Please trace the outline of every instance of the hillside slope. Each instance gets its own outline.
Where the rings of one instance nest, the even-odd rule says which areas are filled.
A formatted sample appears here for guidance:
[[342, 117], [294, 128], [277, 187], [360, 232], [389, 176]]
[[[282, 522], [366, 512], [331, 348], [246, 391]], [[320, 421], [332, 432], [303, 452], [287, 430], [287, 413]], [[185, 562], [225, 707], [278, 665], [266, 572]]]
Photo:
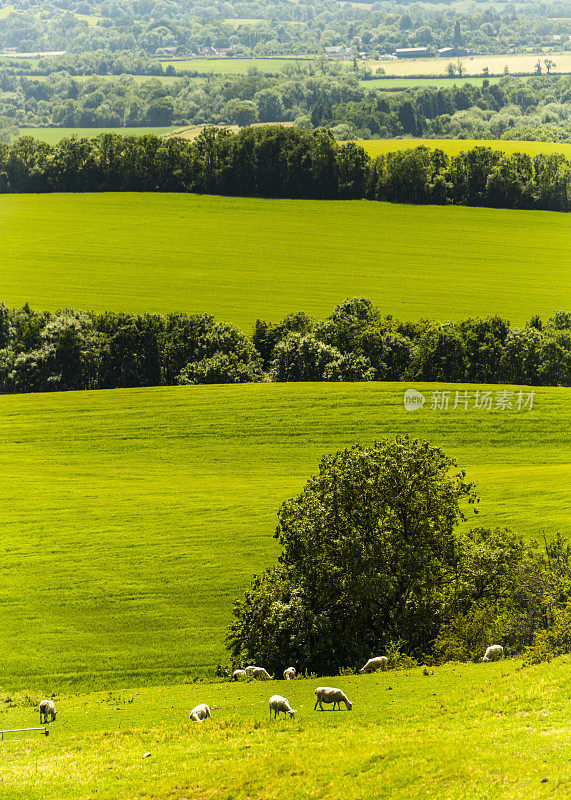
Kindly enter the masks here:
[[[571, 389], [537, 388], [532, 411], [465, 409], [430, 411], [431, 394], [434, 389], [465, 390], [457, 386], [417, 385], [428, 396], [424, 409], [410, 413], [403, 408], [404, 384], [265, 384], [103, 391], [0, 397], [0, 470], [5, 477], [1, 510], [3, 550], [0, 598], [4, 612], [0, 635], [3, 687], [55, 688], [66, 685], [89, 687], [167, 682], [210, 671], [224, 655], [223, 641], [234, 598], [246, 587], [252, 575], [274, 561], [278, 551], [272, 536], [280, 503], [300, 490], [322, 455], [351, 444], [407, 432], [444, 447], [479, 485], [481, 514], [470, 523], [487, 526], [508, 524], [530, 536], [569, 530], [571, 511], [568, 489], [571, 476], [568, 418]], [[469, 386], [470, 397], [480, 387]]]
[[297, 201], [168, 194], [106, 194], [0, 195], [0, 226], [3, 260], [0, 276], [0, 299], [10, 306], [29, 302], [33, 308], [51, 310], [66, 307], [103, 311], [212, 313], [250, 333], [257, 317], [276, 321], [299, 309], [322, 319], [347, 297], [366, 296], [384, 312], [409, 321], [427, 317], [455, 320], [498, 313], [516, 325], [525, 323], [536, 313], [545, 319], [571, 302], [571, 241], [568, 216], [561, 213], [430, 206], [426, 207], [359, 201]]

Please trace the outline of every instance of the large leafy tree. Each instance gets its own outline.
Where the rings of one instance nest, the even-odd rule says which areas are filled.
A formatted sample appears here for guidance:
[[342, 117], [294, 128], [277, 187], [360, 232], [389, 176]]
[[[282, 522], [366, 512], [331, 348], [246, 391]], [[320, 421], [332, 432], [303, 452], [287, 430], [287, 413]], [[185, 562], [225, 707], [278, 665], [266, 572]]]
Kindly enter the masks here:
[[465, 474], [438, 446], [399, 436], [394, 441], [384, 440], [367, 447], [357, 445], [321, 459], [318, 474], [310, 479], [299, 496], [283, 503], [278, 513], [279, 523], [275, 534], [283, 548], [278, 565], [254, 579], [243, 601], [237, 601], [227, 643], [234, 657], [260, 661], [274, 669], [290, 661], [303, 669], [324, 674], [357, 663], [389, 642], [400, 639], [412, 654], [426, 651], [437, 634], [445, 604], [444, 594], [461, 556], [454, 528], [463, 517], [462, 502], [477, 503], [473, 485], [466, 480]]

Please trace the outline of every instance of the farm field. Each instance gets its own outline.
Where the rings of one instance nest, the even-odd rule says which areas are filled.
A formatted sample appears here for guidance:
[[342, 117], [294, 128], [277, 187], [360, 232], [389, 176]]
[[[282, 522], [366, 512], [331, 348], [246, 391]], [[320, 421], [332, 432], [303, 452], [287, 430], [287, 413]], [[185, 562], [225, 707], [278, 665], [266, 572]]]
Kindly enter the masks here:
[[31, 136], [39, 140], [50, 144], [54, 144], [65, 138], [69, 138], [72, 136], [92, 138], [104, 133], [112, 133], [127, 136], [141, 136], [147, 134], [153, 134], [159, 136], [172, 133], [180, 129], [180, 126], [169, 126], [165, 127], [142, 127], [86, 128], [57, 128], [53, 127], [43, 128], [19, 128], [19, 136]]
[[[372, 89], [383, 89], [392, 90], [406, 88], [425, 88], [430, 87], [445, 88], [449, 88], [453, 86], [460, 86], [468, 83], [475, 86], [482, 87], [483, 83], [483, 75], [482, 77], [462, 78], [429, 77], [417, 78], [410, 77], [398, 78], [381, 78], [369, 79], [363, 82], [364, 87]], [[490, 84], [498, 83], [502, 77], [490, 77], [488, 80]]]
[[[483, 664], [443, 665], [424, 675], [421, 668], [372, 675], [246, 684], [193, 684], [55, 697], [59, 717], [50, 726], [49, 738], [33, 733], [7, 735], [2, 745], [2, 800], [84, 800], [95, 796], [109, 800], [161, 800], [166, 797], [229, 800], [263, 797], [272, 800], [316, 796], [324, 800], [353, 799], [383, 795], [400, 800], [441, 800], [567, 798], [571, 781], [569, 704], [571, 659], [566, 657], [522, 670], [518, 661]], [[22, 697], [1, 704], [0, 720], [3, 728], [37, 725], [37, 711]], [[313, 710], [315, 687], [323, 683], [341, 687], [353, 703], [352, 711]], [[296, 711], [295, 720], [269, 720], [268, 698], [275, 693], [285, 694]], [[188, 712], [198, 702], [208, 702], [213, 716], [202, 725], [189, 723]]]
[[11, 307], [28, 302], [34, 308], [52, 310], [64, 307], [139, 312], [209, 312], [250, 332], [257, 318], [278, 321], [291, 312], [301, 310], [323, 319], [346, 297], [367, 296], [385, 312], [410, 321], [429, 316], [446, 321], [498, 313], [521, 325], [536, 313], [545, 319], [568, 304], [571, 294], [569, 221], [565, 214], [458, 207], [416, 206], [359, 201], [272, 200], [173, 194], [86, 194], [10, 195], [0, 196], [0, 229], [3, 251], [3, 268], [0, 273], [0, 299]]
[[[480, 75], [484, 68], [488, 67], [490, 75], [503, 75], [505, 65], [511, 74], [522, 73], [533, 74], [538, 60], [548, 57], [554, 61], [556, 65], [553, 74], [571, 73], [571, 52], [555, 52], [546, 54], [539, 52], [529, 54], [468, 56], [459, 58], [465, 72], [471, 75]], [[393, 76], [446, 75], [448, 62], [457, 63], [457, 58], [422, 58], [418, 59], [404, 59], [394, 60], [368, 61], [367, 65], [374, 71], [378, 67], [383, 67], [387, 76]], [[351, 62], [342, 62], [349, 65]]]
[[[117, 80], [118, 78], [127, 77], [132, 79], [138, 83], [149, 81], [155, 81], [167, 85], [172, 84], [186, 80], [194, 80], [190, 78], [180, 75], [134, 75], [127, 72], [123, 75], [108, 74], [104, 75], [74, 75], [73, 79], [78, 82], [85, 82], [93, 78], [107, 80]], [[35, 81], [48, 82], [53, 79], [53, 75], [27, 75], [23, 72], [23, 76]], [[197, 76], [196, 80], [200, 79]]]
[[362, 146], [372, 158], [385, 153], [425, 146], [434, 149], [438, 148], [451, 156], [478, 146], [489, 147], [495, 150], [499, 150], [508, 154], [515, 153], [526, 153], [532, 156], [542, 153], [561, 153], [571, 160], [571, 143], [565, 143], [498, 140], [465, 140], [443, 139], [382, 139], [378, 140], [358, 140], [357, 143]]
[[206, 58], [184, 59], [161, 59], [163, 66], [172, 65], [176, 71], [187, 71], [203, 73], [224, 74], [246, 74], [250, 69], [255, 68], [260, 72], [275, 73], [281, 72], [286, 63], [305, 65], [314, 57], [268, 58], [261, 57], [257, 58], [247, 58]]
[[424, 409], [411, 413], [403, 408], [404, 383], [318, 384], [292, 383], [165, 388], [0, 396], [0, 474], [5, 476], [0, 517], [4, 555], [0, 596], [4, 611], [0, 637], [3, 689], [57, 691], [171, 683], [209, 673], [225, 655], [223, 642], [234, 599], [245, 589], [253, 575], [273, 563], [278, 553], [273, 534], [278, 506], [301, 489], [322, 456], [343, 447], [405, 432], [443, 447], [479, 486], [480, 514], [469, 523], [485, 526], [508, 525], [532, 538], [569, 531], [571, 465], [568, 417], [571, 389], [537, 388], [532, 411], [429, 410], [433, 389], [465, 390], [457, 385], [416, 384], [428, 401]]

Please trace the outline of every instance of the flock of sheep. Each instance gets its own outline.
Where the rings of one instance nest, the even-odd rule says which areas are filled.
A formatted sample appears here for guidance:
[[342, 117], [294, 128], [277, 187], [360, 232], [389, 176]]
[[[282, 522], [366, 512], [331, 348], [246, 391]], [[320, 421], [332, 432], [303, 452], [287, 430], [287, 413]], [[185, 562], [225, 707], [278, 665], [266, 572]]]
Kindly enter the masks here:
[[[333, 703], [333, 711], [337, 705], [338, 709], [343, 702], [348, 710], [352, 710], [352, 704], [342, 690], [334, 687], [318, 687], [315, 691], [316, 699], [314, 710], [318, 707], [324, 711], [322, 703]], [[244, 670], [240, 669], [235, 670], [232, 677], [233, 681], [243, 681], [250, 677], [256, 680], [273, 680], [275, 676], [269, 674], [263, 667], [247, 666]], [[295, 713], [285, 696], [274, 695], [269, 699], [270, 720], [273, 712], [275, 718], [282, 712], [294, 719]], [[56, 719], [56, 708], [52, 699], [43, 699], [39, 704], [40, 724], [45, 724]], [[380, 670], [385, 672], [388, 668], [388, 660], [386, 656], [371, 657], [364, 666], [360, 669], [360, 673], [370, 673]], [[190, 713], [190, 721], [202, 723], [206, 719], [211, 717], [210, 707], [206, 704], [198, 704]], [[487, 662], [498, 661], [503, 658], [504, 653], [502, 645], [490, 645], [479, 662]], [[295, 678], [297, 673], [294, 667], [287, 667], [283, 673], [284, 680], [291, 680]]]
[[[316, 699], [314, 710], [318, 707], [323, 711], [323, 703], [333, 703], [333, 711], [337, 705], [338, 709], [343, 702], [348, 710], [352, 710], [352, 703], [341, 689], [330, 687], [317, 687], [315, 691]], [[232, 679], [236, 681], [243, 681], [250, 677], [256, 680], [273, 680], [275, 676], [268, 673], [263, 667], [248, 666], [244, 669], [238, 669], [233, 672]], [[271, 720], [273, 714], [275, 720], [281, 712], [293, 719], [296, 712], [291, 707], [288, 700], [284, 697], [276, 694], [271, 696], [269, 700], [269, 711]], [[380, 670], [385, 672], [388, 668], [388, 660], [386, 656], [377, 656], [369, 659], [365, 665], [360, 669], [360, 673], [370, 673]], [[190, 720], [202, 723], [206, 719], [211, 717], [210, 707], [206, 704], [199, 704], [190, 713]], [[503, 658], [503, 646], [490, 644], [480, 662], [498, 661]], [[284, 680], [290, 680], [296, 678], [296, 671], [294, 667], [287, 667], [283, 674]]]

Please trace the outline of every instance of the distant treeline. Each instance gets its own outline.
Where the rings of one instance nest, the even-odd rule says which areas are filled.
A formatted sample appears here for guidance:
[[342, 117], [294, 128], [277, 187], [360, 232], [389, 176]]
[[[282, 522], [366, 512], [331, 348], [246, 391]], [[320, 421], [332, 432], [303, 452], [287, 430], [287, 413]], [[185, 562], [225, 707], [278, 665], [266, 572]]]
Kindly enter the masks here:
[[325, 321], [316, 321], [303, 312], [291, 314], [278, 324], [257, 320], [251, 339], [232, 325], [215, 321], [211, 315], [166, 314], [89, 313], [71, 309], [53, 313], [33, 311], [28, 305], [14, 310], [0, 303], [0, 389], [1, 393], [272, 381], [392, 381], [407, 380], [571, 386], [571, 312], [559, 311], [544, 324], [537, 316], [524, 327], [511, 329], [509, 321], [500, 317], [474, 318], [453, 324], [433, 321], [402, 322], [384, 315], [367, 299], [355, 298], [342, 302]]
[[[549, 141], [571, 141], [571, 76], [538, 75], [526, 81], [505, 75], [497, 84], [479, 87], [468, 84], [439, 88], [432, 86], [389, 93], [347, 74], [331, 74], [324, 71], [341, 68], [335, 62], [309, 61], [298, 64], [283, 60], [280, 75], [262, 74], [254, 68], [246, 75], [216, 76], [211, 75], [168, 81], [151, 78], [141, 81], [131, 75], [133, 69], [152, 70], [153, 62], [119, 53], [109, 64], [103, 53], [93, 61], [102, 69], [110, 68], [108, 77], [93, 75], [83, 81], [65, 72], [52, 73], [49, 81], [0, 73], [0, 115], [19, 127], [42, 127], [46, 126], [112, 128], [127, 126], [248, 125], [259, 122], [291, 122], [302, 129], [331, 128], [338, 139], [392, 138], [401, 136], [480, 139], [503, 138]], [[73, 55], [60, 58], [78, 60], [77, 69], [90, 70], [93, 59]], [[125, 70], [120, 76], [113, 74], [115, 69]], [[164, 74], [174, 71], [167, 66]]]
[[51, 145], [24, 136], [11, 145], [0, 143], [0, 192], [133, 191], [167, 191], [284, 198], [331, 199], [365, 199], [411, 203], [456, 204], [504, 208], [567, 211], [571, 209], [571, 162], [561, 154], [507, 154], [480, 146], [451, 157], [441, 151], [423, 147], [379, 156], [373, 161], [360, 146], [350, 142], [341, 146], [327, 130], [306, 131], [278, 126], [242, 129], [237, 135], [226, 129], [207, 128], [193, 141], [177, 137], [164, 140], [156, 136], [128, 137], [105, 133], [93, 139], [73, 138]]

